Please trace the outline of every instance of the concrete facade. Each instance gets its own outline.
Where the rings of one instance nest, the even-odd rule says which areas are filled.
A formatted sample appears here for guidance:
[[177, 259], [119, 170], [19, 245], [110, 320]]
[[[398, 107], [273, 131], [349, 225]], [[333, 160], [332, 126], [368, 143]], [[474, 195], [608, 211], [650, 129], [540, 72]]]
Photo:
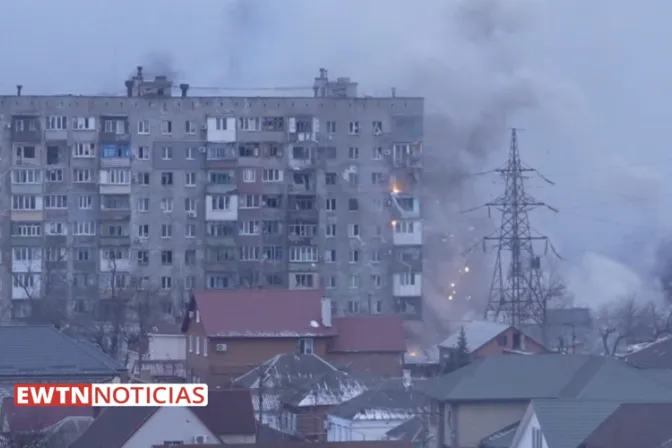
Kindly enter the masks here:
[[174, 97], [171, 81], [161, 77], [147, 81], [140, 72], [127, 83], [128, 97], [40, 96], [0, 96], [0, 173], [4, 174], [0, 204], [11, 219], [2, 219], [3, 267], [1, 297], [14, 318], [26, 318], [34, 301], [52, 296], [67, 297], [69, 310], [81, 314], [103, 309], [104, 300], [129, 289], [150, 289], [162, 297], [161, 309], [167, 314], [176, 312], [192, 289], [263, 288], [325, 288], [338, 313], [393, 312], [420, 319], [422, 288], [422, 209], [420, 201], [424, 101], [420, 98], [356, 98], [356, 84], [343, 77], [331, 82], [323, 69], [315, 80], [314, 97], [191, 97], [186, 84]]

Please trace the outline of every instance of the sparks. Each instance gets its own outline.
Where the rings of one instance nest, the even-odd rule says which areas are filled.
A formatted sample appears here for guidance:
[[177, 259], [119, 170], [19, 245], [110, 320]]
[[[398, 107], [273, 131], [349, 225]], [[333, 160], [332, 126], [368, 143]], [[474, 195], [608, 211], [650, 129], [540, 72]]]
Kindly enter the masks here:
[[467, 266], [465, 266], [464, 271], [464, 272], [468, 273], [470, 270], [471, 269]]
[[447, 299], [452, 301], [453, 300], [453, 296], [451, 295], [450, 295], [447, 297], [449, 298]]
[[455, 283], [451, 283], [450, 286], [451, 288], [455, 288], [456, 284]]
[[398, 187], [399, 186], [393, 185], [391, 189], [391, 190], [393, 194], [397, 194], [401, 192], [400, 191]]

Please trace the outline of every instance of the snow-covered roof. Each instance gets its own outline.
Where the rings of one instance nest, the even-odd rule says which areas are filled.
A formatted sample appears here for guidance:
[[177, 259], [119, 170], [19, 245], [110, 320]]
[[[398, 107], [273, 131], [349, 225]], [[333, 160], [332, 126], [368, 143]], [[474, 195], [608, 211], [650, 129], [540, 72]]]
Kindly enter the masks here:
[[250, 388], [258, 388], [260, 378], [265, 376], [264, 383], [264, 387], [269, 388], [282, 389], [287, 388], [299, 381], [315, 378], [331, 372], [338, 371], [335, 367], [317, 355], [311, 354], [304, 354], [287, 353], [277, 355], [262, 364], [239, 377], [234, 380], [234, 385]]
[[[468, 351], [472, 352], [478, 349], [510, 327], [509, 325], [497, 322], [478, 320], [474, 320], [463, 324], [463, 326], [467, 342]], [[457, 346], [460, 330], [458, 330], [438, 345], [440, 348], [453, 348]]]

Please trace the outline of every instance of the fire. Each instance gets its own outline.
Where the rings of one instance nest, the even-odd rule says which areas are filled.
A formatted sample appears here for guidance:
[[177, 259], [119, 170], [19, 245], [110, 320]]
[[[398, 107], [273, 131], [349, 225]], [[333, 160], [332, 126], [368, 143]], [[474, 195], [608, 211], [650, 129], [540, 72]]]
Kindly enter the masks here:
[[391, 190], [393, 194], [397, 194], [401, 192], [400, 191], [399, 187], [395, 184], [393, 184], [391, 188]]

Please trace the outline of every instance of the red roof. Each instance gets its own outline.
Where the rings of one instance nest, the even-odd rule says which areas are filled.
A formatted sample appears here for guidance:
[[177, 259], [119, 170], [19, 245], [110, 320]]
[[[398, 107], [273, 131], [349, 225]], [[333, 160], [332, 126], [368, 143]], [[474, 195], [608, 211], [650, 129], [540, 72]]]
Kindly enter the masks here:
[[338, 335], [330, 348], [330, 352], [406, 352], [406, 345], [402, 318], [392, 316], [357, 316], [355, 317], [347, 317], [335, 318], [333, 322]]
[[8, 424], [9, 432], [37, 431], [42, 430], [58, 422], [67, 417], [93, 417], [93, 408], [83, 407], [15, 407], [13, 397], [5, 397], [2, 402], [2, 413]]
[[314, 337], [335, 335], [335, 329], [323, 327], [321, 315], [323, 292], [319, 290], [282, 290], [258, 289], [256, 290], [207, 291], [199, 291], [193, 293], [199, 315], [207, 335], [213, 337]]

